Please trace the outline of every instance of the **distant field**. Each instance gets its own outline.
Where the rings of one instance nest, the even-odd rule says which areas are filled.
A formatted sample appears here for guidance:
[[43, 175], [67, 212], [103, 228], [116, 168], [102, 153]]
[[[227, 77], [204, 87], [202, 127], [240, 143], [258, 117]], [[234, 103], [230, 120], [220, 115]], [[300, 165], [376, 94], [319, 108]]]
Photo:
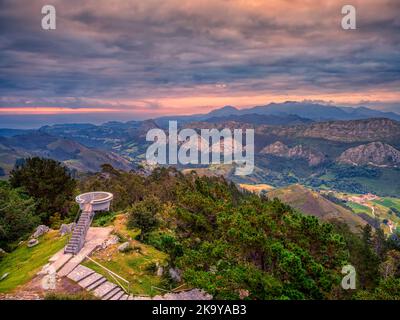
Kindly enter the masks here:
[[395, 169], [385, 169], [387, 170], [382, 170], [382, 174], [379, 178], [375, 179], [376, 178], [370, 178], [358, 177], [351, 179], [365, 186], [375, 194], [381, 195], [389, 197], [393, 197], [400, 196], [400, 171]]
[[351, 201], [347, 202], [346, 201], [346, 206], [347, 205], [356, 213], [363, 213], [372, 214], [372, 210], [368, 207], [354, 202], [349, 202]]
[[380, 200], [375, 200], [374, 202], [385, 207], [389, 208], [393, 207], [399, 210], [400, 210], [400, 199], [394, 198], [384, 198]]
[[251, 192], [259, 193], [263, 191], [267, 192], [273, 190], [274, 188], [273, 186], [266, 184], [253, 184], [255, 185], [249, 184], [239, 184], [239, 187], [243, 189], [247, 190]]
[[272, 190], [266, 195], [271, 198], [279, 198], [282, 202], [286, 203], [305, 214], [316, 216], [325, 221], [330, 221], [331, 219], [335, 219], [347, 223], [353, 231], [360, 231], [359, 227], [364, 225], [366, 222], [351, 210], [337, 204], [325, 198], [318, 192], [298, 184], [297, 184], [286, 187]]

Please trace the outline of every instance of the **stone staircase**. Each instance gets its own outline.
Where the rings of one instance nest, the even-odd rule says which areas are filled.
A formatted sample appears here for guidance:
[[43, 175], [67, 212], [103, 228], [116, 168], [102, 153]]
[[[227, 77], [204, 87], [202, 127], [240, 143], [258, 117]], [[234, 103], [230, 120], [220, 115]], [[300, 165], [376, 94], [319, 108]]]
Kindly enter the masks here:
[[121, 287], [113, 283], [108, 281], [106, 278], [92, 270], [82, 265], [78, 265], [67, 277], [71, 280], [75, 282], [79, 285], [84, 289], [91, 292], [95, 296], [103, 300], [133, 300], [133, 296], [128, 295]]
[[73, 230], [72, 235], [66, 247], [63, 253], [76, 255], [82, 248], [84, 244], [87, 232], [89, 228], [93, 218], [94, 212], [90, 203], [86, 203], [84, 207], [83, 211], [80, 216], [78, 222]]

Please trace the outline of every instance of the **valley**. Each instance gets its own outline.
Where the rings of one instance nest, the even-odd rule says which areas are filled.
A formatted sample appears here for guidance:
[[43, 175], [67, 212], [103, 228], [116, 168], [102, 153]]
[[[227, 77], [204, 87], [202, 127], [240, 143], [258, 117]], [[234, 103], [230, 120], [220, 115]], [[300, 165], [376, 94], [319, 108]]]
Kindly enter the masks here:
[[[201, 176], [221, 176], [235, 183], [242, 189], [270, 196], [276, 195], [295, 207], [301, 199], [309, 204], [297, 207], [302, 210], [309, 209], [311, 214], [322, 214], [328, 217], [335, 214], [344, 215], [344, 220], [351, 220], [349, 213], [358, 221], [350, 224], [370, 223], [383, 226], [386, 232], [393, 233], [399, 223], [398, 200], [400, 193], [400, 125], [395, 114], [369, 112], [365, 109], [348, 110], [341, 108], [288, 102], [279, 104], [240, 110], [233, 107], [225, 107], [203, 115], [177, 116], [179, 130], [189, 128], [197, 130], [211, 128], [223, 129], [255, 128], [255, 168], [252, 174], [245, 176], [234, 176], [235, 164], [222, 164], [177, 166], [185, 175], [194, 172]], [[24, 158], [35, 156], [51, 158], [63, 163], [77, 176], [100, 170], [101, 165], [106, 163], [125, 171], [136, 170], [147, 172], [153, 170], [145, 163], [145, 152], [150, 143], [146, 139], [147, 130], [156, 128], [167, 129], [169, 117], [163, 117], [144, 121], [108, 122], [101, 125], [85, 124], [62, 124], [42, 127], [38, 130], [0, 130], [0, 174], [5, 180], [12, 168]], [[369, 193], [376, 195], [379, 200], [357, 201], [353, 199]], [[291, 193], [299, 195], [299, 200], [292, 199]], [[307, 107], [309, 112], [307, 118], [302, 110]], [[325, 213], [326, 205], [331, 208]], [[389, 116], [375, 118], [370, 116]]]

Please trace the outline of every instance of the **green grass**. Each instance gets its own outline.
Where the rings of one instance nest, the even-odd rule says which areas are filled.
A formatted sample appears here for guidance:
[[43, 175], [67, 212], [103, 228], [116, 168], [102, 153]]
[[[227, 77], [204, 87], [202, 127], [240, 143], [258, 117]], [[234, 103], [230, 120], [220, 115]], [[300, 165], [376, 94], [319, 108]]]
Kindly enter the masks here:
[[75, 294], [55, 293], [49, 293], [45, 295], [44, 299], [47, 300], [100, 300], [92, 294], [90, 292], [84, 291], [85, 292]]
[[382, 169], [382, 175], [378, 178], [371, 178], [359, 177], [351, 179], [352, 180], [359, 183], [368, 188], [373, 193], [384, 196], [391, 197], [395, 197], [400, 195], [400, 170], [396, 169]]
[[370, 208], [366, 206], [353, 202], [349, 202], [351, 201], [347, 202], [346, 201], [346, 206], [347, 205], [356, 213], [363, 213], [372, 214], [372, 212]]
[[[141, 249], [142, 247], [141, 253], [134, 251], [127, 253], [121, 253], [117, 251], [113, 252], [112, 256], [108, 258], [107, 255], [97, 254], [91, 257], [97, 262], [120, 276], [130, 282], [130, 292], [139, 295], [147, 295], [152, 296], [159, 293], [157, 290], [152, 289], [152, 286], [163, 287], [162, 278], [157, 276], [154, 272], [147, 270], [149, 266], [157, 262], [161, 264], [165, 261], [166, 255], [152, 247], [140, 244]], [[109, 280], [114, 283], [116, 282], [105, 270], [90, 260], [86, 260], [83, 264], [101, 274]], [[124, 282], [120, 283], [125, 286]], [[132, 245], [135, 246], [134, 242]]]
[[118, 213], [116, 213], [112, 211], [103, 211], [105, 212], [100, 212], [95, 215], [92, 224], [93, 227], [103, 227], [108, 226], [112, 224], [117, 214]]
[[[113, 217], [112, 223], [114, 230], [114, 234], [118, 235], [121, 242], [129, 241], [133, 249], [140, 248], [140, 252], [134, 250], [124, 253], [118, 251], [119, 244], [111, 246], [105, 250], [96, 252], [90, 257], [102, 265], [130, 282], [130, 292], [139, 295], [153, 295], [161, 293], [153, 290], [151, 286], [163, 287], [162, 278], [157, 276], [154, 272], [148, 270], [148, 266], [157, 262], [162, 266], [166, 260], [167, 255], [153, 247], [134, 240], [141, 231], [136, 229], [131, 230], [126, 228], [127, 220], [127, 215], [122, 214], [118, 214]], [[83, 264], [101, 274], [109, 280], [114, 283], [116, 282], [105, 270], [90, 260], [86, 260]]]
[[374, 202], [385, 207], [389, 209], [392, 207], [396, 208], [396, 209], [400, 210], [400, 199], [392, 198], [383, 198], [380, 200], [375, 200]]
[[4, 280], [0, 281], [0, 292], [11, 292], [19, 286], [24, 284], [31, 280], [42, 267], [43, 265], [47, 264], [49, 258], [64, 247], [68, 237], [59, 237], [57, 231], [51, 231], [40, 238], [39, 239], [40, 243], [36, 246], [31, 248], [27, 247], [25, 242], [12, 252], [6, 255], [0, 262], [0, 277], [6, 273], [10, 273]]

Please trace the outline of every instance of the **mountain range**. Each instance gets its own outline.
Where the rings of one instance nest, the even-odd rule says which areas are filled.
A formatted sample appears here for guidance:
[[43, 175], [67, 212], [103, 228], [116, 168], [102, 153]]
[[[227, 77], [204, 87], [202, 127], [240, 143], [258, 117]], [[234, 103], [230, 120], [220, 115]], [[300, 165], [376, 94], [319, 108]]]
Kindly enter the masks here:
[[93, 148], [89, 148], [73, 140], [56, 137], [39, 131], [28, 134], [19, 135], [11, 137], [0, 137], [0, 166], [9, 172], [13, 167], [15, 163], [18, 159], [36, 156], [47, 158], [51, 158], [62, 162], [70, 168], [82, 172], [97, 172], [102, 164], [108, 163], [120, 169], [127, 170], [131, 168], [130, 164], [127, 160], [113, 152], [108, 152]]
[[400, 147], [400, 116], [394, 113], [389, 113], [363, 108], [346, 108], [316, 104], [293, 102], [279, 103], [239, 110], [231, 106], [215, 110], [207, 114], [187, 116], [165, 117], [142, 121], [108, 122], [101, 125], [85, 124], [61, 124], [43, 127], [37, 130], [28, 130], [0, 129], [0, 174], [7, 174], [18, 159], [34, 155], [54, 158], [79, 171], [97, 171], [102, 163], [109, 163], [117, 168], [128, 170], [135, 168], [143, 162], [149, 142], [145, 139], [147, 131], [154, 128], [166, 128], [168, 119], [178, 120], [179, 128], [255, 128], [255, 169], [252, 175], [241, 177], [231, 176], [228, 169], [227, 177], [238, 183], [264, 183], [279, 187], [297, 183], [316, 188], [324, 187], [351, 192], [371, 192], [388, 195], [400, 194], [400, 172], [398, 166], [398, 154]]
[[161, 126], [165, 126], [169, 120], [176, 120], [180, 122], [184, 122], [203, 121], [215, 118], [222, 118], [226, 117], [250, 115], [278, 116], [282, 117], [289, 116], [297, 116], [301, 118], [316, 121], [343, 120], [353, 120], [373, 118], [385, 118], [400, 121], [400, 114], [372, 109], [365, 107], [342, 107], [331, 105], [326, 105], [315, 103], [303, 102], [287, 101], [283, 103], [271, 103], [266, 105], [240, 109], [233, 106], [227, 106], [217, 109], [205, 114], [199, 114], [183, 116], [170, 116], [158, 118], [157, 123]]
[[322, 196], [320, 191], [327, 190], [349, 193], [372, 193], [382, 196], [397, 197], [400, 193], [400, 115], [361, 108], [356, 109], [291, 102], [280, 104], [273, 104], [241, 110], [228, 106], [203, 115], [151, 119], [143, 121], [133, 121], [123, 122], [113, 121], [98, 125], [88, 123], [76, 124], [60, 124], [42, 127], [37, 130], [0, 129], [0, 176], [6, 176], [20, 159], [35, 156], [50, 158], [60, 161], [76, 173], [98, 172], [103, 164], [107, 163], [118, 169], [128, 171], [134, 169], [147, 170], [142, 166], [147, 147], [151, 142], [146, 141], [146, 134], [151, 129], [158, 128], [165, 129], [169, 126], [167, 120], [178, 120], [179, 128], [205, 129], [209, 128], [224, 129], [253, 128], [255, 132], [255, 168], [253, 173], [247, 176], [234, 176], [235, 165], [185, 166], [178, 166], [185, 174], [195, 170], [198, 174], [211, 176], [220, 175], [238, 184], [247, 184], [251, 186], [267, 185], [275, 189], [268, 192], [267, 197], [276, 197], [305, 213], [313, 215], [325, 221], [334, 219], [343, 221], [355, 230], [366, 223], [365, 219], [354, 214], [352, 210]]

